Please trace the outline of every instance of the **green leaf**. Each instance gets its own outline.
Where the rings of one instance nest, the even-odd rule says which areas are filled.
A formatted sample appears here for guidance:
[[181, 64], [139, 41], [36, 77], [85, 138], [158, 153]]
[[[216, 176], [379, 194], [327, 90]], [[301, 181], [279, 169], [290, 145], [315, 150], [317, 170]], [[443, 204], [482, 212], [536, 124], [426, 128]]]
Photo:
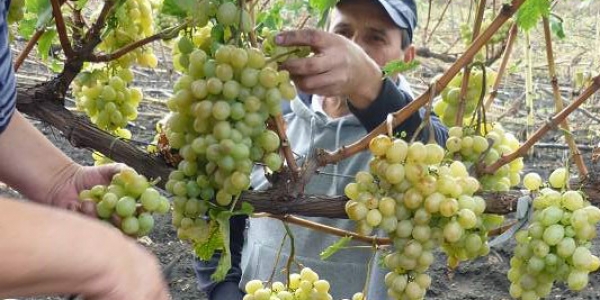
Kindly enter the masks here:
[[26, 3], [26, 7], [27, 11], [36, 14], [38, 14], [42, 12], [48, 8], [52, 8], [49, 0], [27, 0]]
[[192, 12], [194, 8], [195, 4], [195, 0], [164, 0], [162, 8], [160, 13], [176, 17], [180, 17], [182, 18], [187, 16], [188, 12]]
[[351, 241], [352, 237], [350, 236], [346, 236], [341, 238], [333, 244], [328, 247], [322, 252], [321, 251], [320, 256], [321, 260], [325, 260], [327, 259], [337, 252], [343, 248]]
[[222, 253], [217, 267], [215, 271], [211, 276], [211, 280], [220, 281], [224, 280], [227, 274], [231, 267], [230, 239], [230, 224], [229, 220], [232, 215], [232, 213], [228, 211], [223, 211], [218, 214], [216, 220], [219, 225], [220, 232], [223, 240], [223, 253]]
[[206, 261], [211, 259], [214, 254], [216, 250], [223, 249], [223, 238], [219, 229], [218, 223], [210, 222], [210, 232], [207, 240], [203, 243], [198, 243], [194, 244], [194, 250], [197, 256], [202, 260]]
[[309, 0], [309, 4], [311, 8], [317, 10], [321, 17], [316, 27], [323, 28], [328, 18], [329, 14], [329, 13], [335, 6], [339, 1], [340, 0]]
[[565, 38], [566, 36], [564, 30], [563, 24], [563, 20], [553, 15], [551, 15], [549, 20], [552, 32], [561, 40]]
[[52, 29], [49, 29], [41, 36], [38, 42], [38, 53], [40, 57], [43, 61], [47, 60], [53, 41], [56, 38], [57, 34], [56, 30]]
[[223, 44], [225, 43], [225, 28], [220, 24], [216, 24], [211, 30], [211, 37], [214, 43], [215, 42]]
[[49, 7], [45, 9], [45, 10], [38, 14], [38, 19], [36, 25], [36, 30], [40, 30], [46, 27], [48, 23], [52, 20], [53, 16], [52, 11], [52, 7]]
[[19, 35], [28, 40], [32, 37], [35, 31], [37, 22], [36, 18], [30, 18], [32, 19], [27, 18], [29, 19], [24, 19], [19, 22], [18, 25], [18, 31]]
[[550, 13], [550, 0], [529, 0], [525, 1], [518, 11], [516, 18], [517, 22], [520, 27], [526, 31], [528, 31], [536, 25], [542, 17], [548, 17]]
[[500, 215], [492, 214], [483, 214], [482, 217], [482, 223], [485, 230], [488, 231], [499, 227], [502, 225], [504, 221], [504, 217]]
[[242, 202], [241, 204], [241, 208], [233, 213], [235, 215], [249, 215], [253, 214], [254, 210], [254, 208], [250, 203], [246, 202]]
[[331, 9], [336, 5], [339, 0], [309, 0], [309, 4], [311, 8], [318, 10], [319, 12], [323, 12], [327, 10]]
[[87, 5], [88, 0], [77, 0], [75, 8], [81, 10], [85, 7], [86, 3]]
[[407, 63], [402, 60], [394, 60], [389, 62], [383, 67], [383, 71], [387, 77], [388, 76], [395, 74], [406, 72], [414, 69], [418, 67], [420, 64], [419, 62], [414, 60], [410, 62]]
[[56, 73], [60, 73], [63, 69], [64, 68], [64, 64], [60, 61], [56, 59], [52, 59], [51, 63], [49, 66], [49, 67], [52, 71]]

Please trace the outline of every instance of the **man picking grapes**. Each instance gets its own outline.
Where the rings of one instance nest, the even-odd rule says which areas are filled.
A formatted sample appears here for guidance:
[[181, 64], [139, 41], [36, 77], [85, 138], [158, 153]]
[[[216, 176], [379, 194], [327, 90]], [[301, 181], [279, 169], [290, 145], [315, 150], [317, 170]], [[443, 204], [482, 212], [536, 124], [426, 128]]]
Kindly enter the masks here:
[[[280, 66], [289, 72], [297, 88], [303, 92], [297, 100], [291, 103], [292, 113], [286, 115], [287, 131], [294, 152], [305, 158], [310, 154], [311, 146], [332, 150], [356, 141], [385, 120], [387, 115], [406, 106], [412, 99], [406, 84], [399, 77], [382, 79], [381, 67], [393, 60], [411, 61], [414, 57], [414, 48], [411, 43], [417, 19], [416, 5], [413, 0], [341, 0], [334, 9], [328, 32], [311, 29], [282, 32], [274, 41], [281, 46], [309, 46], [316, 55], [306, 58], [290, 59]], [[269, 219], [251, 219], [239, 267], [239, 251], [243, 243], [244, 220], [234, 219], [232, 223], [232, 248], [234, 265], [225, 281], [217, 284], [210, 281], [210, 275], [214, 270], [217, 258], [209, 262], [198, 262], [196, 270], [199, 278], [199, 287], [209, 294], [210, 299], [241, 299], [243, 295], [237, 285], [241, 275], [241, 288], [251, 279], [268, 280], [275, 268], [274, 281], [285, 281], [285, 272], [280, 272], [285, 268], [290, 244], [286, 242], [278, 255], [281, 242], [286, 233], [280, 221]], [[295, 241], [296, 261], [309, 267], [331, 282], [331, 294], [335, 299], [348, 298], [355, 292], [361, 291], [367, 276], [367, 263], [372, 254], [370, 250], [342, 250], [324, 262], [319, 257], [321, 251], [338, 240], [337, 237], [290, 225]], [[341, 175], [352, 175], [369, 168], [370, 154], [364, 152], [332, 165], [327, 166], [306, 185], [306, 194], [340, 195], [344, 193], [344, 188], [351, 179]], [[423, 120], [423, 112], [416, 113], [396, 128], [395, 132], [405, 132], [407, 140], [411, 138]], [[331, 226], [353, 231], [356, 223], [346, 220], [338, 220], [323, 218], [310, 219]], [[437, 142], [444, 144], [448, 132], [434, 115], [431, 120]], [[385, 287], [382, 280], [378, 279], [370, 289], [369, 299], [385, 299]], [[256, 189], [267, 189], [268, 183], [260, 169], [252, 174], [252, 186]], [[421, 141], [428, 142], [428, 130], [424, 130], [418, 137]], [[376, 270], [375, 277], [383, 273]], [[374, 259], [373, 267], [378, 268]]]
[[8, 29], [6, 19], [10, 1], [3, 1], [0, 5], [0, 181], [5, 182], [38, 204], [28, 203], [0, 197], [0, 298], [39, 295], [81, 294], [86, 300], [119, 299], [167, 300], [169, 296], [156, 259], [118, 231], [91, 219], [48, 206], [87, 212], [95, 216], [94, 211], [83, 208], [78, 198], [79, 191], [110, 182], [110, 178], [121, 169], [121, 165], [113, 164], [95, 168], [79, 166], [53, 145], [15, 109], [16, 97], [15, 80], [8, 41]]

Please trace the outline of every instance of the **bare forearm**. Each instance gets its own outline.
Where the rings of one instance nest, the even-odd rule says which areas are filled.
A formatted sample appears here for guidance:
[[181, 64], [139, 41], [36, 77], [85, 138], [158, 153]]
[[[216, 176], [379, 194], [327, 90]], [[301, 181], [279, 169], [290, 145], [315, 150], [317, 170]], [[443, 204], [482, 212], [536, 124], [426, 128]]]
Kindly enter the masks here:
[[46, 138], [26, 119], [20, 113], [15, 112], [8, 127], [0, 136], [0, 180], [6, 183], [20, 192], [30, 199], [39, 202], [45, 202], [48, 195], [56, 183], [69, 177], [77, 169], [77, 165]]
[[121, 237], [115, 230], [100, 223], [85, 219], [81, 216], [41, 205], [0, 198], [0, 259], [0, 298], [21, 296], [81, 293], [90, 294], [101, 283], [106, 267], [106, 258], [111, 254], [118, 255], [115, 245], [126, 244], [120, 241]]

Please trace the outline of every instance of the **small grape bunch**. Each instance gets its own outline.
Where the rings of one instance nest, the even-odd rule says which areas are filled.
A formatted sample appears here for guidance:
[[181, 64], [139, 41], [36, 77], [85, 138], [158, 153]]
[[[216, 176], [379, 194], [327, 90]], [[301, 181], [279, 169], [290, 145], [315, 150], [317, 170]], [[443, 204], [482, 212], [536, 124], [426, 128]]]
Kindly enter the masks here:
[[265, 38], [262, 44], [262, 49], [265, 54], [275, 60], [276, 62], [281, 63], [286, 61], [289, 59], [297, 58], [306, 57], [310, 55], [311, 51], [310, 47], [285, 47], [276, 45], [275, 40], [276, 32], [265, 27], [260, 34]]
[[[274, 282], [269, 286], [265, 286], [261, 280], [252, 280], [246, 283], [245, 288], [246, 294], [243, 299], [246, 300], [294, 300], [299, 299], [324, 300], [333, 299], [329, 293], [330, 287], [330, 283], [326, 280], [320, 279], [318, 274], [308, 267], [304, 267], [299, 273], [290, 274], [288, 286], [281, 282]], [[356, 293], [351, 300], [364, 300], [363, 293]]]
[[144, 176], [139, 174], [133, 169], [128, 168], [114, 175], [111, 182], [108, 186], [102, 185], [97, 185], [89, 190], [84, 190], [80, 192], [79, 197], [81, 201], [93, 201], [96, 205], [96, 211], [99, 218], [109, 221], [120, 228], [122, 232], [130, 236], [139, 237], [147, 235], [150, 233], [154, 225], [153, 213], [164, 214], [170, 211], [170, 203], [168, 199], [161, 195]]

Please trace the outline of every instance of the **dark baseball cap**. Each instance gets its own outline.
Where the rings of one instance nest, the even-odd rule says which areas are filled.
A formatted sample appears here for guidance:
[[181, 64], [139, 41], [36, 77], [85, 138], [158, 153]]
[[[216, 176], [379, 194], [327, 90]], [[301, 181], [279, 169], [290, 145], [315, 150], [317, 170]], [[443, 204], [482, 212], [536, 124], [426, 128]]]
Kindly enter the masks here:
[[397, 26], [407, 31], [410, 40], [412, 43], [414, 29], [417, 25], [417, 9], [416, 4], [414, 0], [378, 0], [379, 4], [380, 3]]

